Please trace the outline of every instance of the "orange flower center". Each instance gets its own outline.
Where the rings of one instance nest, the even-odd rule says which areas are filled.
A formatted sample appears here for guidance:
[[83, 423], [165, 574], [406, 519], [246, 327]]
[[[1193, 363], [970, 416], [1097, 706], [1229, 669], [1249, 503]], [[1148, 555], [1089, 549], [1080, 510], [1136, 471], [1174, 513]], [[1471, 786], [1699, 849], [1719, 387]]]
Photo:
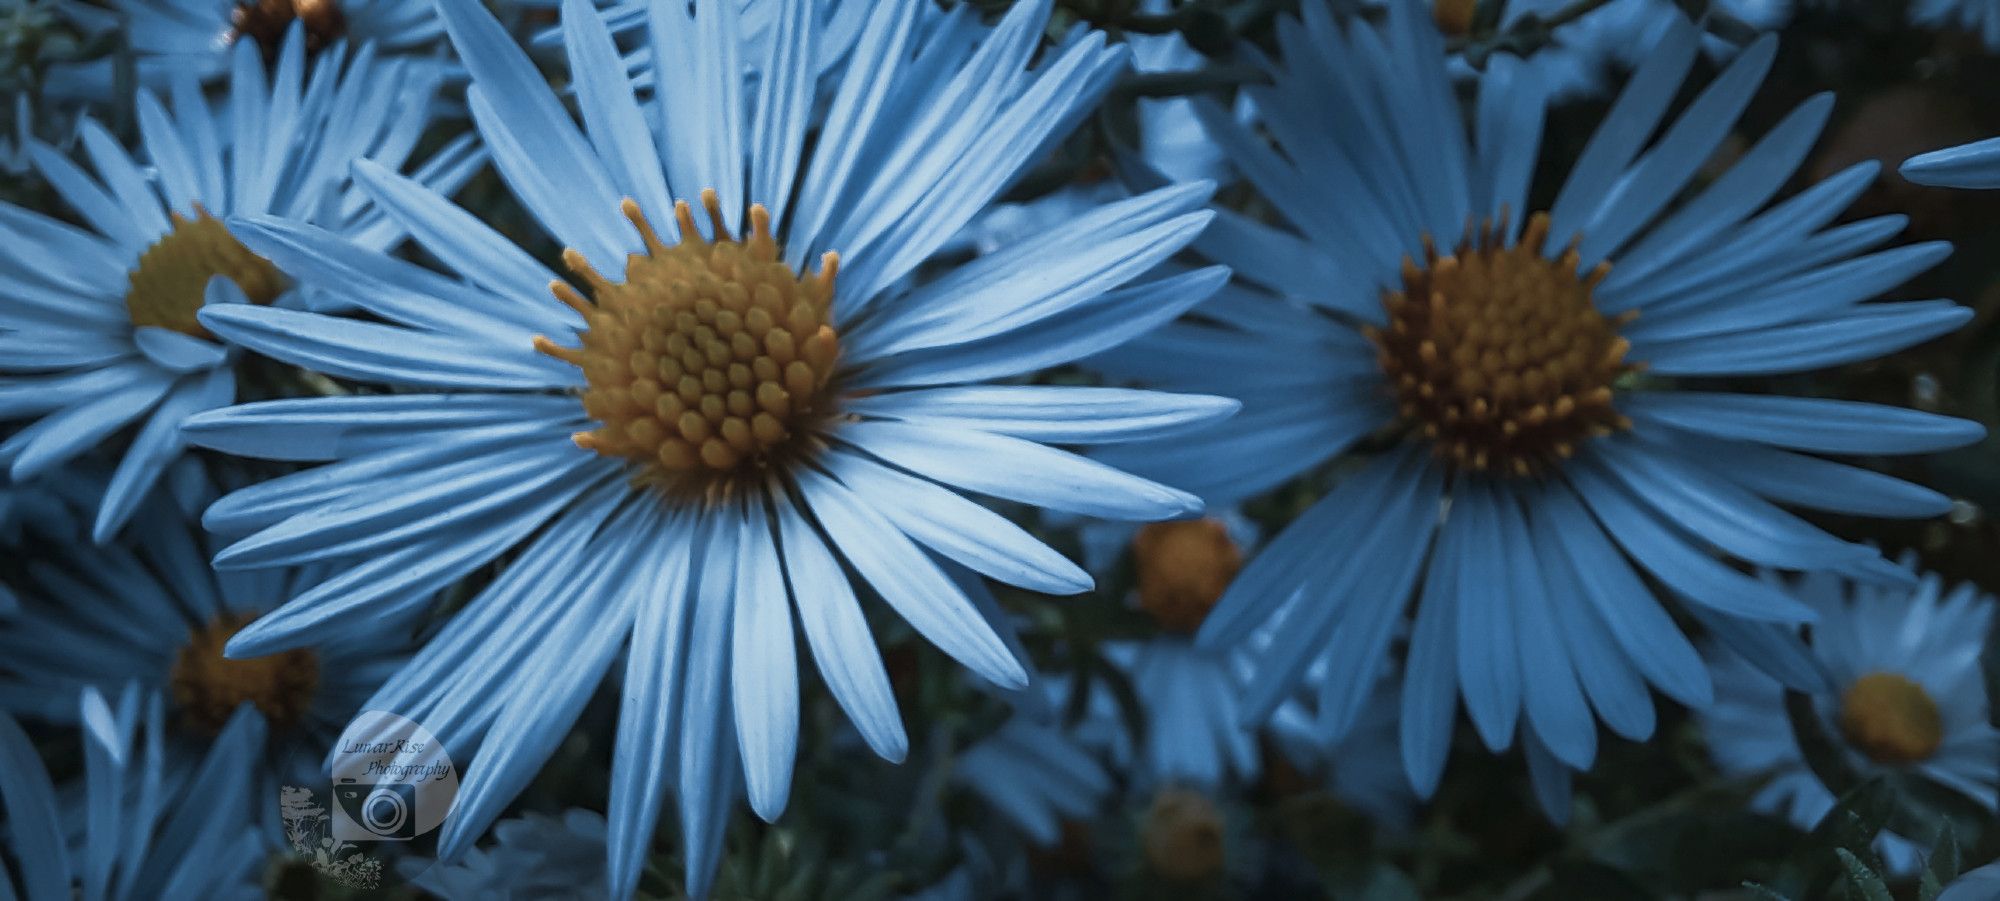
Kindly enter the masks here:
[[1164, 629], [1189, 634], [1195, 632], [1240, 569], [1243, 557], [1222, 523], [1212, 518], [1155, 523], [1142, 527], [1131, 542], [1137, 570], [1137, 589], [1142, 609], [1153, 615]]
[[1157, 793], [1144, 819], [1143, 846], [1146, 861], [1155, 872], [1172, 880], [1193, 881], [1206, 879], [1222, 871], [1225, 861], [1225, 830], [1221, 812], [1212, 800], [1198, 791], [1171, 787]]
[[1920, 684], [1900, 674], [1878, 671], [1861, 676], [1843, 692], [1838, 718], [1839, 727], [1849, 742], [1876, 762], [1894, 765], [1915, 763], [1927, 759], [1938, 750], [1944, 739], [1943, 717], [1936, 703]]
[[308, 54], [315, 53], [343, 37], [347, 31], [347, 20], [337, 0], [241, 0], [231, 12], [231, 39], [247, 37], [258, 44], [267, 62], [275, 59], [294, 20], [303, 23], [305, 34], [305, 48]]
[[1402, 289], [1384, 293], [1388, 325], [1367, 331], [1407, 429], [1429, 441], [1436, 455], [1459, 471], [1526, 476], [1540, 474], [1572, 455], [1581, 441], [1630, 427], [1630, 421], [1612, 406], [1614, 382], [1639, 368], [1625, 359], [1631, 345], [1615, 331], [1626, 319], [1608, 319], [1593, 306], [1592, 291], [1610, 270], [1607, 263], [1579, 277], [1576, 246], [1552, 261], [1542, 255], [1550, 224], [1546, 213], [1533, 216], [1519, 242], [1509, 248], [1491, 223], [1467, 235], [1450, 256], [1428, 249], [1423, 266], [1405, 259]]
[[213, 276], [225, 276], [235, 283], [252, 303], [268, 304], [285, 290], [287, 283], [282, 273], [270, 262], [250, 251], [216, 218], [198, 207], [194, 218], [172, 213], [173, 228], [142, 253], [136, 266], [129, 274], [126, 301], [132, 325], [160, 327], [203, 338], [211, 337], [195, 316], [205, 301], [206, 287]]
[[319, 684], [319, 669], [316, 654], [303, 648], [249, 659], [230, 659], [222, 656], [225, 645], [251, 618], [226, 614], [206, 626], [195, 629], [186, 645], [179, 651], [169, 674], [169, 687], [178, 712], [187, 726], [203, 735], [217, 735], [241, 703], [248, 702], [256, 706], [275, 730], [297, 725], [309, 707]]
[[579, 447], [639, 464], [638, 482], [702, 495], [747, 480], [761, 481], [767, 471], [807, 456], [820, 445], [814, 434], [833, 409], [831, 385], [840, 345], [830, 320], [838, 255], [828, 253], [817, 276], [797, 274], [781, 260], [763, 206], [750, 208], [751, 233], [740, 240], [728, 234], [714, 191], [702, 192], [716, 239], [703, 239], [686, 201], [675, 204], [682, 241], [668, 247], [630, 199], [622, 207], [643, 237], [648, 253], [628, 256], [622, 283], [602, 277], [575, 249], [565, 251], [565, 263], [592, 288], [594, 304], [560, 281], [551, 288], [587, 320], [579, 348], [565, 348], [538, 336], [537, 349], [580, 367], [586, 377], [583, 407], [602, 426], [574, 436]]

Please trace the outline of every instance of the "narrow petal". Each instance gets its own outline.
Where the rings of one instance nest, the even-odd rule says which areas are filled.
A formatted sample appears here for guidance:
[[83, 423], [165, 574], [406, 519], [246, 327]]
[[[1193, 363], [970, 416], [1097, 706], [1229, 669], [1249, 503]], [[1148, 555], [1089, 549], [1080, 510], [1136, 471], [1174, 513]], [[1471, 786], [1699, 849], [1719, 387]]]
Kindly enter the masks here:
[[876, 510], [912, 539], [988, 577], [1039, 592], [1062, 595], [1088, 592], [1094, 583], [1088, 573], [1005, 518], [938, 485], [849, 453], [834, 451], [824, 459], [829, 472], [862, 496], [869, 498]]
[[747, 791], [753, 810], [769, 823], [784, 811], [789, 795], [798, 737], [799, 695], [795, 640], [787, 591], [774, 534], [761, 508], [753, 506], [742, 522], [736, 557], [736, 599], [731, 629], [732, 653], [731, 692]]
[[799, 485], [806, 505], [817, 516], [823, 530], [867, 584], [874, 588], [920, 634], [974, 672], [1002, 688], [1015, 689], [1027, 684], [1027, 672], [968, 600], [902, 532], [863, 502], [861, 497], [832, 479], [809, 472], [800, 474]]
[[649, 857], [660, 809], [670, 783], [679, 715], [677, 690], [694, 600], [691, 595], [692, 559], [698, 538], [686, 520], [673, 520], [663, 528], [654, 563], [654, 577], [648, 581], [645, 595], [638, 599], [615, 736], [606, 828], [610, 894], [612, 898], [630, 898]]
[[1904, 162], [1900, 168], [1901, 175], [1913, 182], [1929, 186], [1981, 189], [2000, 187], [2000, 137], [1919, 155]]
[[70, 460], [121, 428], [145, 415], [171, 388], [173, 381], [161, 373], [152, 378], [142, 380], [52, 414], [17, 432], [0, 447], [0, 460], [11, 460], [10, 474], [16, 482], [26, 482]]
[[827, 686], [869, 745], [880, 757], [900, 763], [907, 753], [908, 740], [881, 657], [845, 572], [801, 511], [786, 498], [778, 516], [786, 572], [801, 623], [818, 668]]
[[854, 412], [1002, 434], [1043, 443], [1092, 444], [1157, 438], [1229, 417], [1242, 405], [1234, 399], [1201, 395], [1180, 395], [1129, 389], [1073, 386], [992, 385], [938, 388], [883, 394], [851, 400], [844, 406]]
[[1788, 595], [1734, 570], [1704, 550], [1695, 536], [1686, 535], [1648, 510], [1624, 487], [1588, 471], [1571, 472], [1570, 480], [1589, 507], [1628, 554], [1661, 581], [1697, 603], [1734, 616], [1779, 623], [1811, 623], [1818, 618], [1812, 609]]
[[1622, 397], [1619, 408], [1633, 417], [1699, 435], [1756, 442], [1784, 448], [1827, 453], [1874, 454], [1928, 453], [1969, 444], [1982, 439], [1986, 430], [1975, 422], [1882, 405], [1830, 399], [1676, 391], [1672, 392], [1630, 392]]
[[1191, 495], [1126, 474], [1082, 457], [1024, 440], [970, 430], [881, 421], [865, 421], [843, 425], [839, 436], [870, 454], [934, 480], [966, 490], [1062, 511], [1119, 520], [1151, 520], [1173, 518], [1199, 512], [1202, 503]]
[[528, 345], [509, 355], [488, 344], [383, 325], [273, 307], [234, 305], [203, 308], [198, 315], [203, 326], [234, 344], [329, 375], [377, 383], [424, 387], [525, 390], [569, 387], [581, 378], [571, 366], [536, 352]]

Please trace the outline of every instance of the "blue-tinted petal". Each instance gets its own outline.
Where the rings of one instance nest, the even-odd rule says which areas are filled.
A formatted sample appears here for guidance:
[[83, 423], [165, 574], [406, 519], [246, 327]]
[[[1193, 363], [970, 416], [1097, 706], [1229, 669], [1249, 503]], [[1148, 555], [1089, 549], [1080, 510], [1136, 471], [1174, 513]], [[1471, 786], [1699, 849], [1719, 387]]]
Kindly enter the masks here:
[[1028, 683], [1025, 669], [966, 598], [901, 531], [864, 503], [861, 497], [831, 478], [803, 472], [799, 480], [805, 505], [811, 509], [832, 542], [865, 581], [879, 593], [918, 632], [950, 656], [1001, 688], [1018, 688]]
[[1897, 454], [1933, 452], [1977, 442], [1986, 430], [1975, 422], [1882, 405], [1830, 399], [1677, 391], [1673, 392], [1631, 392], [1622, 396], [1618, 407], [1636, 420], [1650, 421], [1689, 433], [1817, 452], [1863, 454]]
[[1089, 591], [1093, 583], [1089, 574], [1009, 520], [938, 485], [846, 452], [832, 451], [824, 458], [828, 471], [871, 502], [875, 509], [910, 537], [941, 554], [994, 579], [1043, 593], [1065, 595]]
[[908, 742], [881, 656], [846, 575], [801, 510], [786, 500], [778, 515], [786, 574], [791, 585], [799, 618], [818, 668], [830, 691], [876, 754], [899, 763], [907, 753]]
[[1228, 418], [1242, 405], [1230, 398], [1099, 387], [1006, 385], [935, 388], [873, 395], [849, 400], [843, 406], [851, 412], [997, 433], [1044, 443], [1083, 444], [1141, 440], [1175, 434], [1188, 428]]
[[1202, 503], [1191, 495], [1127, 474], [1082, 457], [1019, 439], [970, 430], [881, 421], [867, 421], [844, 424], [839, 437], [870, 454], [934, 480], [963, 489], [1051, 509], [1111, 519], [1150, 520], [1172, 518], [1200, 511]]
[[2000, 187], [2000, 138], [1994, 138], [1916, 156], [1904, 162], [1899, 170], [1904, 177], [1918, 184], [1947, 187], [1983, 189]]

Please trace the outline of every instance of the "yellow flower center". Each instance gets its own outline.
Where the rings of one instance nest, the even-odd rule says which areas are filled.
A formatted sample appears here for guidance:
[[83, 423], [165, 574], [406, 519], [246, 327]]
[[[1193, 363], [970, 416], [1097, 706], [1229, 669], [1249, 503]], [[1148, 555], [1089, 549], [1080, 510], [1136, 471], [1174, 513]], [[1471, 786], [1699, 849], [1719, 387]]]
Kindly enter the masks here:
[[622, 210], [642, 234], [648, 252], [628, 256], [623, 282], [614, 283], [596, 272], [578, 250], [565, 250], [565, 263], [592, 288], [594, 304], [558, 280], [551, 289], [586, 318], [581, 348], [565, 348], [538, 336], [536, 348], [584, 370], [583, 407], [602, 426], [574, 437], [579, 447], [639, 463], [638, 481], [682, 495], [709, 495], [745, 481], [761, 482], [768, 470], [800, 460], [821, 445], [814, 434], [832, 411], [831, 382], [840, 346], [830, 320], [839, 256], [828, 252], [816, 277], [796, 273], [780, 259], [763, 206], [750, 208], [751, 233], [740, 240], [729, 235], [713, 190], [701, 194], [717, 239], [704, 240], [685, 201], [675, 204], [682, 242], [667, 247], [633, 201], [625, 200]]
[[1221, 813], [1212, 800], [1200, 792], [1171, 787], [1156, 794], [1144, 820], [1143, 847], [1147, 862], [1155, 872], [1172, 880], [1194, 881], [1208, 878], [1220, 872], [1225, 862], [1224, 824]]
[[286, 279], [274, 265], [250, 251], [217, 219], [198, 207], [194, 219], [172, 213], [173, 228], [142, 253], [135, 268], [130, 272], [126, 302], [132, 325], [160, 327], [203, 338], [212, 337], [196, 318], [211, 278], [221, 274], [235, 283], [252, 303], [268, 304], [286, 289]]
[[1132, 539], [1140, 607], [1154, 616], [1163, 629], [1188, 634], [1195, 632], [1242, 566], [1242, 554], [1229, 536], [1224, 524], [1212, 518], [1154, 523], [1142, 527]]
[[183, 722], [190, 728], [205, 735], [216, 735], [243, 702], [253, 703], [275, 730], [297, 725], [310, 705], [320, 681], [316, 654], [303, 648], [249, 659], [230, 659], [222, 656], [225, 645], [251, 618], [227, 613], [206, 626], [194, 630], [187, 644], [178, 652], [169, 677], [170, 691]]
[[1477, 6], [1476, 0], [1435, 0], [1432, 11], [1436, 25], [1443, 34], [1453, 37], [1461, 37], [1470, 33]]
[[1630, 344], [1615, 331], [1632, 314], [1613, 320], [1596, 311], [1591, 292], [1609, 271], [1609, 263], [1579, 277], [1576, 245], [1553, 261], [1542, 256], [1550, 225], [1546, 214], [1536, 214], [1515, 246], [1507, 247], [1492, 222], [1466, 235], [1454, 253], [1443, 257], [1428, 248], [1424, 265], [1405, 259], [1401, 290], [1384, 292], [1387, 327], [1367, 330], [1405, 425], [1431, 443], [1434, 454], [1458, 471], [1526, 476], [1540, 474], [1573, 454], [1580, 441], [1630, 427], [1630, 421], [1612, 406], [1614, 381], [1639, 367], [1625, 360]]
[[1915, 763], [1927, 759], [1939, 749], [1944, 737], [1944, 726], [1940, 708], [1920, 684], [1900, 674], [1878, 671], [1860, 677], [1843, 693], [1838, 719], [1840, 729], [1849, 742], [1878, 763], [1895, 765]]
[[337, 0], [240, 0], [231, 13], [231, 40], [246, 37], [257, 42], [267, 62], [275, 58], [293, 21], [303, 22], [305, 34], [305, 48], [309, 55], [317, 52], [345, 35], [347, 28], [345, 16]]

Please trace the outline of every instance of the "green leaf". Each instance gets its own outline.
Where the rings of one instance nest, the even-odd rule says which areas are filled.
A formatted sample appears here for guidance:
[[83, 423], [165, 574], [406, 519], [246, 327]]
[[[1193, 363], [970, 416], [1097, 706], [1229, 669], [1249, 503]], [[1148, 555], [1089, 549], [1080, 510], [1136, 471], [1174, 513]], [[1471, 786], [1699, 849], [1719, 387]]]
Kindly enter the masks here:
[[1797, 846], [1787, 862], [1783, 877], [1773, 882], [1784, 891], [1799, 897], [1823, 898], [1840, 874], [1835, 851], [1843, 849], [1865, 853], [1881, 831], [1896, 807], [1893, 791], [1882, 777], [1875, 777], [1862, 783], [1841, 796], [1831, 810]]
[[1946, 820], [1941, 824], [1938, 836], [1928, 857], [1925, 868], [1920, 874], [1919, 901], [1933, 901], [1960, 873], [1962, 869], [1962, 856], [1955, 832], [1950, 821]]
[[1835, 851], [1845, 870], [1849, 896], [1864, 901], [1893, 901], [1888, 888], [1879, 874], [1854, 854], [1842, 848]]
[[1791, 896], [1772, 889], [1760, 884], [1746, 881], [1740, 885], [1760, 901], [1795, 901]]

